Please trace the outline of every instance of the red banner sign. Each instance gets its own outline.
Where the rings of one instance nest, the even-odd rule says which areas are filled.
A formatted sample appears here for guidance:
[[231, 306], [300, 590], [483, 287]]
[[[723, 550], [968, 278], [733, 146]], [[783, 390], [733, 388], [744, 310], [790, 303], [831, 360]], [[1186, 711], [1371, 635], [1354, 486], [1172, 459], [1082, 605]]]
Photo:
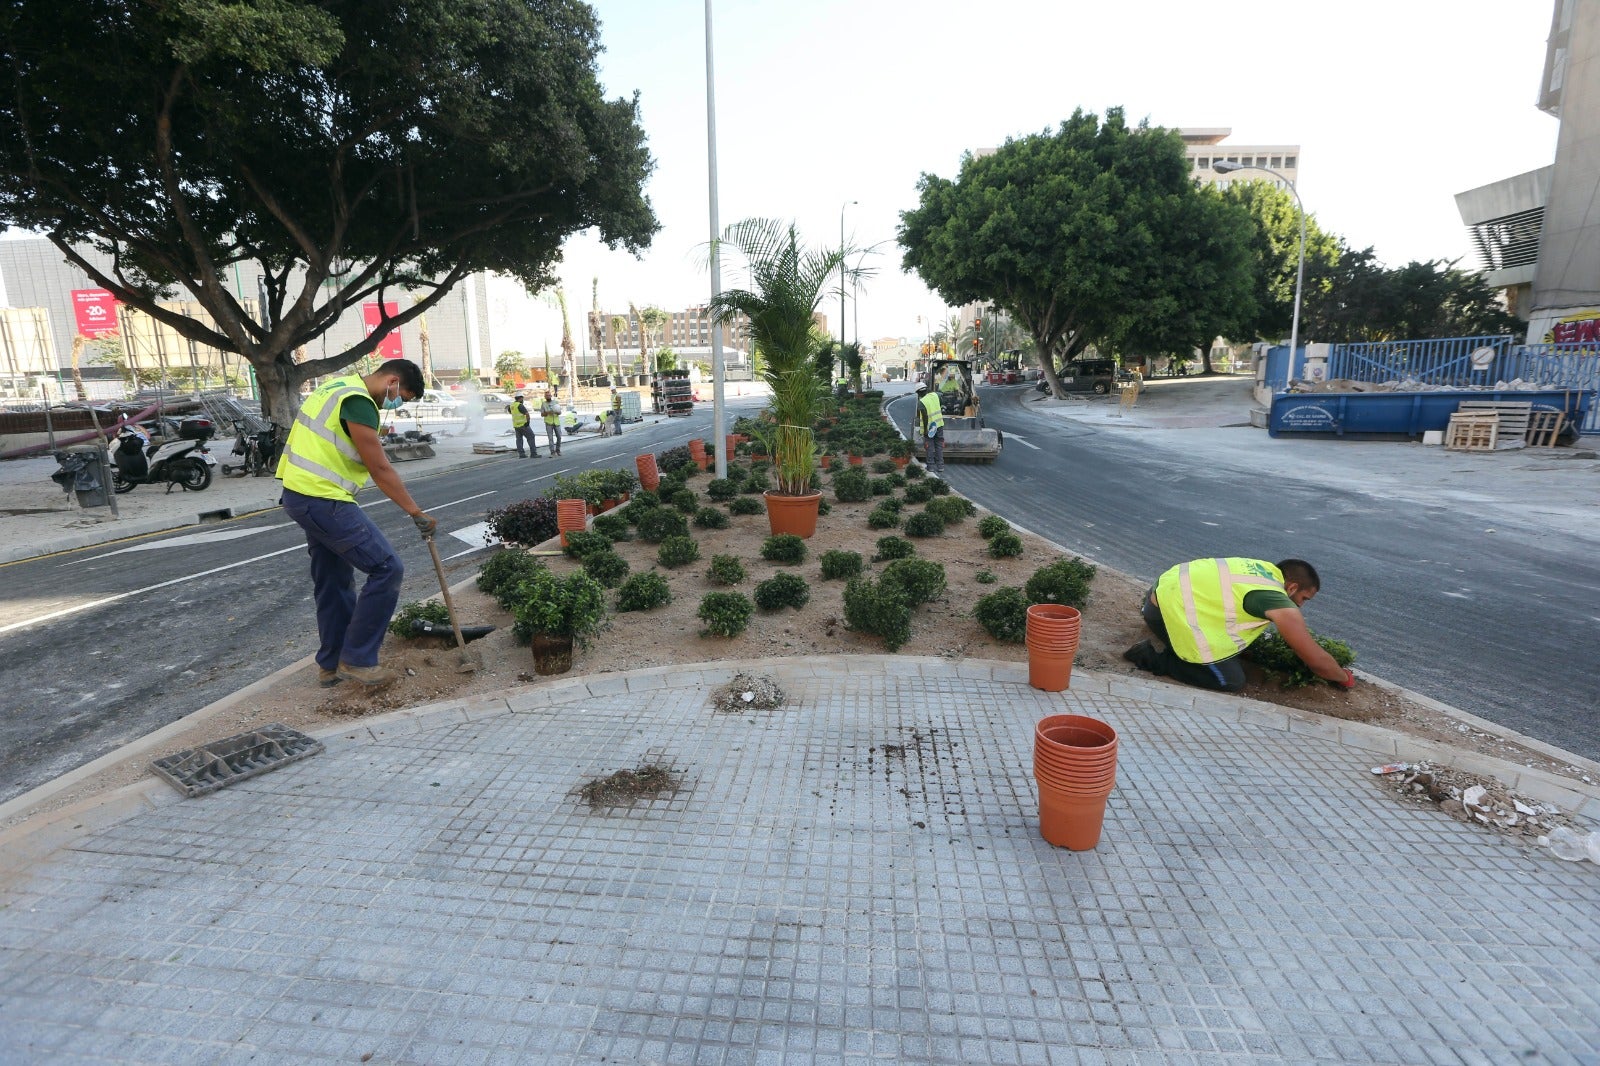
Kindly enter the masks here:
[[[385, 302], [381, 308], [375, 301], [362, 304], [363, 317], [365, 326], [365, 336], [370, 336], [379, 326], [383, 317], [393, 317], [399, 314], [399, 305], [395, 302]], [[383, 360], [403, 358], [402, 335], [396, 330], [386, 335], [380, 342], [374, 354]]]
[[118, 334], [119, 330], [117, 311], [118, 304], [112, 293], [103, 289], [72, 290], [72, 299], [77, 333], [89, 339]]

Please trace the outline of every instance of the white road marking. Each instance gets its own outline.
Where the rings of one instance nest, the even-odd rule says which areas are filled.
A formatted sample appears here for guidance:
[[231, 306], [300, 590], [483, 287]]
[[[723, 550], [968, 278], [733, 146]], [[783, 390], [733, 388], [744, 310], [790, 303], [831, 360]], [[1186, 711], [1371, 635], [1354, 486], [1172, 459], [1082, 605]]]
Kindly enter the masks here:
[[485, 492], [428, 508], [429, 512], [440, 510], [470, 501], [497, 494], [498, 490], [490, 490]]
[[[477, 545], [481, 547], [485, 545], [485, 537], [489, 530], [488, 522], [480, 522], [458, 530], [449, 531], [451, 536], [460, 540], [465, 543]], [[492, 543], [499, 543], [497, 539]]]
[[1020, 444], [1033, 450], [1043, 450], [1039, 447], [1030, 443], [1024, 438], [1014, 433], [1007, 433], [1004, 438], [1006, 443], [1015, 442]]
[[554, 472], [549, 474], [541, 475], [524, 481], [523, 484], [530, 484], [545, 480], [556, 476]]
[[77, 561], [75, 562], [88, 562], [126, 553], [139, 552], [174, 547], [183, 547], [228, 541], [250, 536], [261, 532], [284, 527], [293, 523], [280, 523], [276, 524], [244, 529], [217, 530], [186, 535], [163, 541], [138, 544]]

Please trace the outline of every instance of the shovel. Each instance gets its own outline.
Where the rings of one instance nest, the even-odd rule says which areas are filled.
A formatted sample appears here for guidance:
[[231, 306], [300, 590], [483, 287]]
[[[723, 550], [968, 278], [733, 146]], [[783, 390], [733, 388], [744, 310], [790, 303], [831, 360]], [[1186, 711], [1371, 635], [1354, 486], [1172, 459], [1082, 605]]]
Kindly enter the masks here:
[[479, 669], [481, 662], [476, 652], [467, 648], [457, 619], [448, 585], [437, 548], [431, 533], [425, 533], [423, 538], [429, 548], [440, 586], [442, 596], [450, 618], [451, 626], [460, 654], [460, 662], [457, 668], [457, 673], [474, 673]]

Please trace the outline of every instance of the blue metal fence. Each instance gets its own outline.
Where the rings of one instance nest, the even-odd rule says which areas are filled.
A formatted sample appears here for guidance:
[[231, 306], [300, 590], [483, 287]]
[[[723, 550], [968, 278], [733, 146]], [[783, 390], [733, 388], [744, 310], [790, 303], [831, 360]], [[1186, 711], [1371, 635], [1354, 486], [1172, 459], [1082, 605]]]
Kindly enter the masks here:
[[[1511, 336], [1472, 337], [1333, 345], [1329, 356], [1327, 377], [1366, 381], [1413, 379], [1428, 384], [1451, 387], [1473, 386], [1486, 387], [1519, 379], [1549, 389], [1600, 390], [1600, 351], [1592, 345], [1567, 344], [1515, 345]], [[1600, 402], [1593, 404], [1579, 430], [1586, 434], [1600, 434]], [[1493, 350], [1493, 358], [1475, 360], [1473, 355], [1485, 349]]]

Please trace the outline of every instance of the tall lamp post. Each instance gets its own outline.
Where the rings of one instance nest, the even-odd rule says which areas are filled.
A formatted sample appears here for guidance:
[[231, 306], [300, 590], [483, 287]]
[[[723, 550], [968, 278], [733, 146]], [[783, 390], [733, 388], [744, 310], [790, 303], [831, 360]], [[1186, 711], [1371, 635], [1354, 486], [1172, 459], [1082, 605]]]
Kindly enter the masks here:
[[1306, 240], [1306, 220], [1302, 201], [1292, 181], [1279, 172], [1268, 167], [1218, 160], [1213, 163], [1213, 169], [1219, 173], [1230, 173], [1243, 170], [1259, 170], [1271, 174], [1284, 183], [1296, 200], [1299, 223], [1298, 259], [1294, 293], [1290, 346], [1286, 384], [1293, 380], [1295, 362], [1298, 352], [1298, 330], [1301, 306]]
[[[708, 142], [708, 179], [711, 268], [711, 293], [714, 301], [721, 292], [720, 235], [718, 200], [712, 21], [712, 0], [705, 0], [704, 17], [706, 44], [706, 81]], [[716, 443], [714, 470], [719, 479], [727, 476], [727, 458], [724, 447], [726, 422], [725, 405], [725, 368], [722, 347], [722, 323], [714, 320], [711, 332], [713, 387], [713, 439]]]
[[845, 216], [845, 211], [848, 206], [857, 205], [858, 201], [853, 200], [845, 202], [841, 207], [840, 224], [840, 249], [841, 253], [840, 280], [841, 311], [840, 318], [840, 343], [842, 348], [846, 340], [845, 320], [845, 298], [846, 294], [845, 277], [845, 230], [844, 226]]

